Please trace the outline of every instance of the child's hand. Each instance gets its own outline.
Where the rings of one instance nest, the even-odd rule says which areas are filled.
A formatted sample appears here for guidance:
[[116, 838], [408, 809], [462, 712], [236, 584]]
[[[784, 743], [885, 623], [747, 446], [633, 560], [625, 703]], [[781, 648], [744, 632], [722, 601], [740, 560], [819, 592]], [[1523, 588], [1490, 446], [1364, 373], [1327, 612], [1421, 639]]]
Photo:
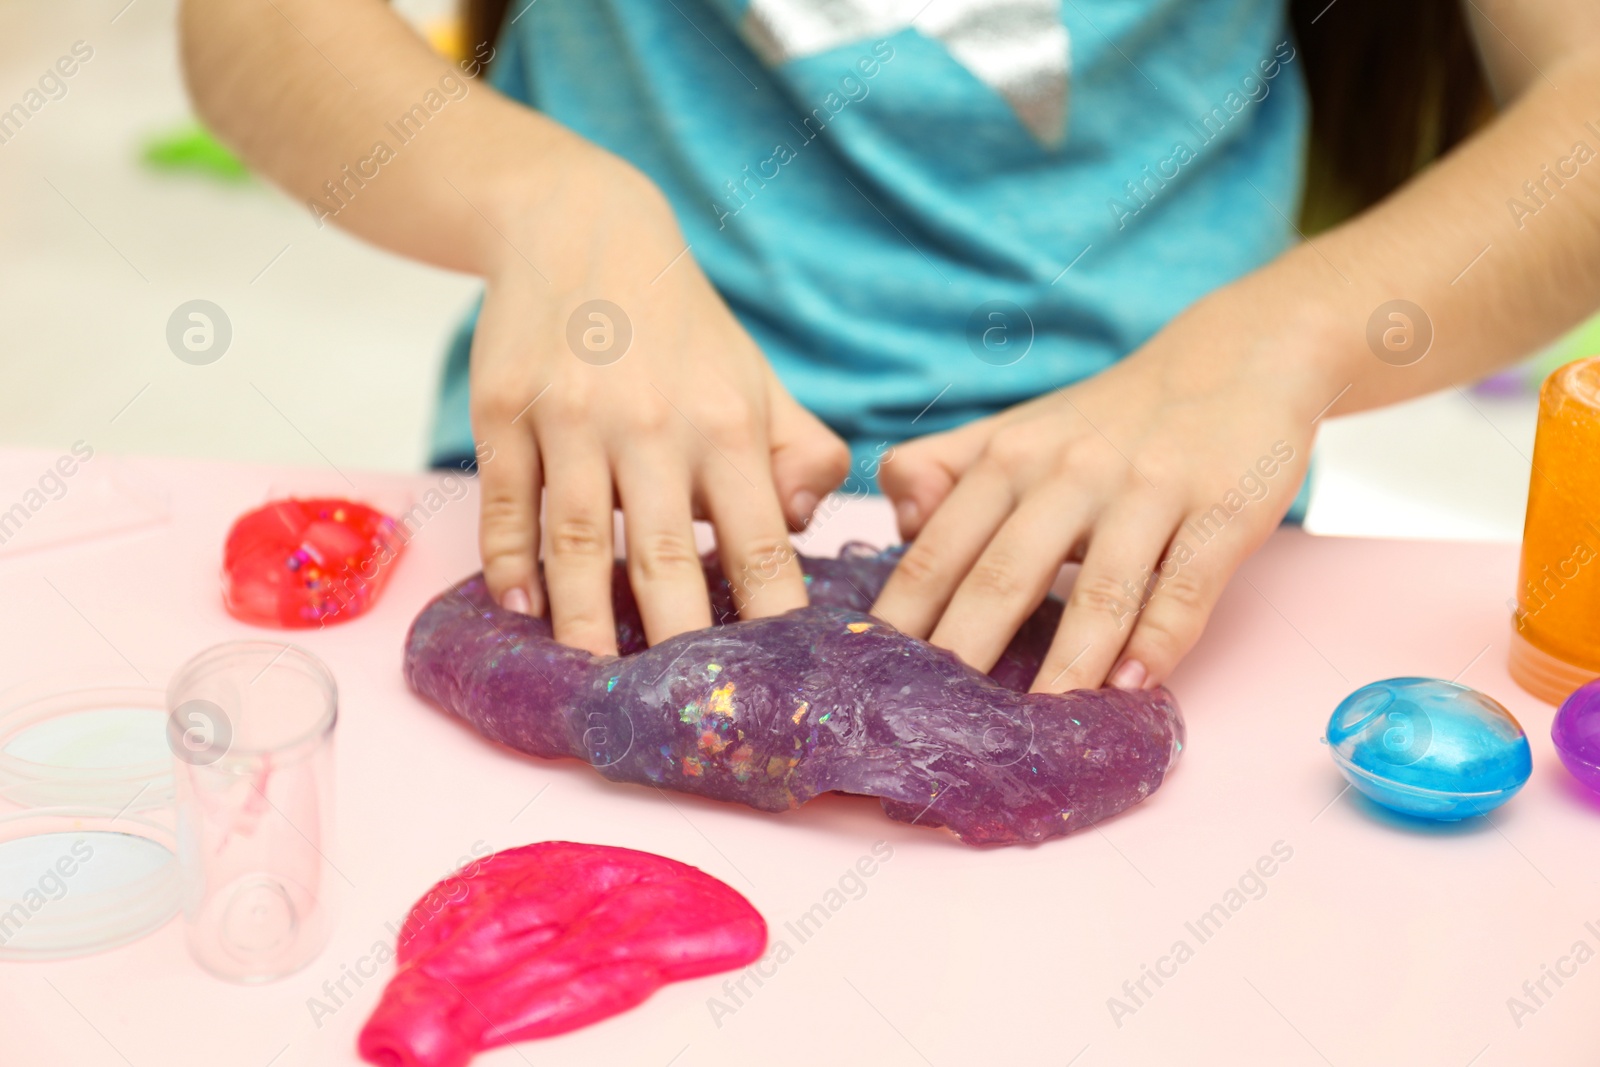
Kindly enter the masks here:
[[973, 424], [898, 447], [879, 479], [896, 504], [904, 537], [916, 537], [873, 610], [901, 629], [948, 648], [979, 669], [990, 669], [1025, 617], [1041, 602], [1065, 559], [1083, 560], [1069, 605], [1033, 689], [1052, 692], [1110, 684], [1135, 690], [1161, 684], [1196, 641], [1228, 578], [1278, 525], [1303, 480], [1318, 414], [1341, 388], [1305, 357], [1324, 336], [1320, 330], [1278, 321], [1255, 299], [1225, 289], [1181, 316], [1138, 352], [1095, 377]]
[[[754, 344], [701, 273], [659, 191], [636, 173], [612, 161], [548, 196], [563, 207], [556, 213], [534, 204], [503, 227], [505, 248], [490, 276], [471, 356], [472, 417], [482, 492], [480, 544], [488, 590], [506, 608], [551, 616], [556, 639], [598, 654], [616, 653], [612, 608], [613, 503], [624, 509], [628, 570], [650, 643], [711, 624], [708, 597], [694, 542], [691, 518], [704, 517], [715, 525], [721, 558], [745, 617], [767, 616], [806, 604], [805, 587], [786, 532], [804, 525], [817, 501], [841, 482], [850, 462], [845, 445], [787, 394]], [[545, 591], [537, 582], [540, 489], [544, 490]]]

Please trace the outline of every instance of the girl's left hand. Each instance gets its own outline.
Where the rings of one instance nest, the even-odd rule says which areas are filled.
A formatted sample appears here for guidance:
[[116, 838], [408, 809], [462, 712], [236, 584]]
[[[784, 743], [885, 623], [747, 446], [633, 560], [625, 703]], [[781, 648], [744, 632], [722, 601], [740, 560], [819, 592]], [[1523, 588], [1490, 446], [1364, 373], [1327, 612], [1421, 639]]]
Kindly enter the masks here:
[[899, 445], [880, 473], [882, 489], [896, 505], [902, 536], [914, 540], [872, 610], [905, 632], [929, 639], [982, 671], [990, 669], [1022, 622], [1045, 597], [1065, 560], [1084, 563], [1049, 653], [1033, 685], [1034, 691], [1057, 692], [1109, 684], [1128, 690], [1160, 685], [1196, 642], [1229, 577], [1278, 525], [1302, 484], [1317, 420], [1344, 385], [1329, 356], [1350, 348], [1348, 328], [1282, 310], [1287, 301], [1270, 299], [1247, 280], [1198, 302], [1133, 355], [1092, 378], [958, 429]]

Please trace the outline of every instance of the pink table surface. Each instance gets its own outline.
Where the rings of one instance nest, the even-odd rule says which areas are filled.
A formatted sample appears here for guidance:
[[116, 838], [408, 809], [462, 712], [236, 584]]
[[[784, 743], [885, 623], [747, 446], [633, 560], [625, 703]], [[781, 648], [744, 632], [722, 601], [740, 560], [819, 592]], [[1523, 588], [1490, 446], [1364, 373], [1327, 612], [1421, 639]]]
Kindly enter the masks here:
[[[1504, 669], [1515, 546], [1336, 540], [1281, 530], [1230, 585], [1203, 641], [1171, 682], [1188, 716], [1189, 746], [1172, 778], [1150, 801], [1094, 831], [1031, 848], [972, 850], [943, 833], [889, 822], [872, 800], [831, 796], [783, 817], [606, 782], [581, 764], [530, 759], [490, 745], [409, 693], [399, 673], [404, 631], [428, 597], [475, 568], [475, 490], [428, 498], [439, 476], [379, 477], [348, 473], [364, 495], [436, 503], [375, 612], [349, 624], [293, 636], [332, 666], [340, 687], [336, 863], [345, 883], [333, 942], [301, 973], [262, 988], [232, 986], [205, 974], [187, 958], [180, 919], [135, 944], [75, 961], [0, 965], [0, 1064], [272, 1067], [355, 1063], [354, 1038], [391, 971], [372, 957], [422, 890], [470, 854], [553, 838], [646, 848], [699, 866], [747, 894], [792, 951], [741, 994], [720, 976], [666, 987], [638, 1009], [570, 1036], [486, 1053], [479, 1065], [932, 1063], [1444, 1065], [1591, 1064], [1600, 1027], [1600, 893], [1600, 810], [1562, 771], [1548, 738], [1551, 709], [1517, 690]], [[216, 587], [220, 545], [231, 519], [275, 490], [351, 488], [328, 471], [98, 457], [30, 522], [41, 525], [99, 478], [128, 475], [166, 495], [168, 519], [63, 545], [0, 553], [0, 685], [44, 675], [140, 674], [158, 685], [193, 652], [224, 639], [274, 636], [226, 616]], [[1503, 701], [1530, 732], [1535, 773], [1523, 792], [1492, 817], [1435, 829], [1400, 823], [1346, 790], [1319, 738], [1334, 703], [1358, 684], [1402, 674], [1458, 677]], [[848, 501], [805, 538], [805, 550], [826, 554], [851, 537], [885, 541], [893, 528], [882, 500]], [[55, 454], [0, 452], [0, 508], [4, 508]], [[893, 852], [849, 897], [829, 893], [881, 841]], [[829, 918], [802, 940], [788, 925], [820, 903]], [[1219, 903], [1225, 914], [1202, 940], [1193, 924]], [[1271, 877], [1240, 880], [1276, 852]]]

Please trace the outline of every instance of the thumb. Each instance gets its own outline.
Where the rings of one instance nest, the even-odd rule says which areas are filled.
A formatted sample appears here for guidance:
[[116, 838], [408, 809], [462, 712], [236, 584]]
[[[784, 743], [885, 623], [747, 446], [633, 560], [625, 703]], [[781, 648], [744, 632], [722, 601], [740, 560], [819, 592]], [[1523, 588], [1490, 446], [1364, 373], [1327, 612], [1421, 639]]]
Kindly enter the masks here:
[[794, 530], [804, 528], [820, 500], [842, 483], [850, 468], [850, 453], [844, 442], [817, 418], [798, 404], [773, 377], [769, 411], [769, 431], [773, 480], [786, 518]]
[[992, 431], [989, 419], [983, 419], [951, 431], [915, 439], [896, 446], [880, 465], [878, 477], [880, 488], [893, 504], [901, 536], [907, 540], [914, 538], [932, 514], [944, 501], [961, 477], [981, 453]]

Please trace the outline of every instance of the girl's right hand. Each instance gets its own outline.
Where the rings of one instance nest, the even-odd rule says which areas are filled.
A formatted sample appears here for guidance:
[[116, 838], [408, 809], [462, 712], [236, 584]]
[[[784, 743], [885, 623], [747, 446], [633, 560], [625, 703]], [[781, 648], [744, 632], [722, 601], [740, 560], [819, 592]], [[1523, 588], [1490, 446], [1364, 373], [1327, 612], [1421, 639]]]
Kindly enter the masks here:
[[[483, 221], [499, 236], [500, 255], [494, 256], [471, 355], [471, 405], [481, 484], [480, 548], [488, 591], [507, 609], [550, 616], [557, 640], [601, 655], [617, 652], [611, 606], [614, 505], [623, 509], [628, 572], [650, 644], [711, 623], [708, 595], [695, 547], [692, 519], [705, 517], [715, 528], [721, 560], [744, 618], [770, 616], [806, 604], [805, 586], [786, 533], [804, 526], [819, 499], [841, 483], [850, 461], [843, 442], [795, 402], [698, 267], [662, 194], [638, 172], [598, 150], [592, 167], [568, 169], [559, 186], [519, 192], [520, 204]], [[545, 586], [537, 579], [542, 540]]]

